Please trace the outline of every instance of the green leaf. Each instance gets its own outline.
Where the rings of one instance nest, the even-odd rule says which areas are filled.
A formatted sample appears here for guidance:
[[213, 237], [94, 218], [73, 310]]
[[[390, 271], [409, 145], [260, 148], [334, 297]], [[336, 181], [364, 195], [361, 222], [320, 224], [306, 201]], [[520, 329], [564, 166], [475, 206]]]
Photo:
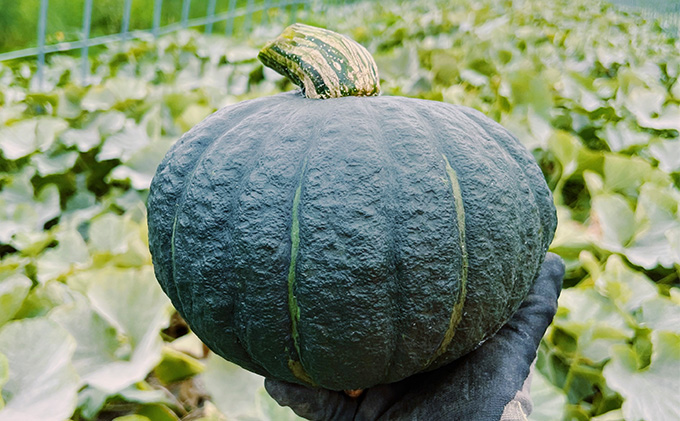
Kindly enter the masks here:
[[93, 253], [106, 252], [112, 254], [122, 254], [128, 250], [128, 237], [134, 234], [133, 228], [120, 216], [110, 213], [106, 213], [92, 221], [88, 230], [89, 236], [88, 246]]
[[75, 301], [69, 304], [60, 306], [52, 311], [49, 317], [69, 332], [75, 338], [77, 346], [73, 358], [73, 366], [85, 383], [95, 387], [106, 385], [115, 384], [118, 377], [114, 379], [107, 378], [102, 372], [108, 373], [113, 371], [108, 367], [125, 356], [129, 350], [129, 343], [126, 350], [123, 342], [118, 339], [118, 331], [102, 317], [94, 311], [85, 297], [78, 295]]
[[20, 309], [15, 315], [15, 319], [32, 318], [46, 315], [51, 309], [73, 301], [73, 291], [64, 284], [57, 281], [50, 281], [46, 283], [37, 285], [31, 289], [28, 295], [24, 300]]
[[102, 137], [107, 137], [122, 130], [125, 125], [126, 119], [125, 114], [120, 111], [114, 110], [108, 110], [98, 114], [92, 123], [86, 128], [91, 129], [96, 129]]
[[54, 142], [57, 135], [68, 127], [68, 123], [64, 120], [52, 117], [38, 117], [28, 120], [23, 120], [14, 124], [0, 129], [0, 147], [6, 159], [15, 160], [24, 157], [34, 152], [38, 151], [43, 152], [50, 148]]
[[579, 152], [582, 147], [581, 143], [572, 135], [564, 131], [557, 131], [548, 139], [548, 146], [562, 165], [563, 169], [562, 178], [566, 179], [572, 174], [573, 174], [577, 167], [577, 160]]
[[154, 141], [137, 151], [127, 159], [124, 165], [117, 166], [112, 172], [110, 176], [111, 180], [124, 180], [129, 179], [133, 188], [140, 190], [144, 190], [148, 189], [152, 179], [160, 162], [175, 139], [170, 138], [166, 138], [161, 141]]
[[13, 318], [20, 308], [28, 294], [32, 285], [31, 280], [22, 274], [17, 273], [4, 279], [0, 280], [0, 326], [1, 326]]
[[649, 149], [652, 156], [659, 161], [659, 168], [667, 173], [680, 172], [680, 140], [676, 139], [660, 139], [650, 144]]
[[136, 414], [131, 414], [133, 415], [127, 415], [114, 418], [113, 421], [152, 421], [152, 420], [145, 416]]
[[9, 367], [9, 378], [2, 391], [6, 406], [0, 412], [0, 419], [30, 421], [62, 421], [69, 418], [75, 409], [80, 381], [70, 362], [75, 346], [74, 340], [66, 331], [50, 320], [42, 319], [33, 319], [8, 323], [0, 329], [0, 353], [6, 356]]
[[116, 102], [116, 95], [109, 87], [105, 86], [93, 85], [88, 91], [82, 99], [80, 104], [83, 110], [91, 112], [99, 110], [107, 110], [112, 108]]
[[85, 267], [91, 260], [86, 244], [79, 232], [74, 229], [66, 229], [66, 230], [58, 232], [55, 239], [59, 243], [54, 247], [48, 249], [37, 259], [37, 278], [39, 282], [44, 283], [50, 280], [56, 279], [63, 275], [67, 274], [74, 269]]
[[52, 184], [48, 185], [42, 189], [36, 197], [33, 196], [33, 187], [31, 181], [35, 170], [27, 170], [15, 176], [12, 180], [0, 193], [0, 243], [9, 244], [14, 234], [37, 231], [41, 231], [45, 223], [60, 215], [60, 200], [58, 188]]
[[100, 144], [101, 136], [97, 129], [92, 127], [89, 127], [85, 129], [69, 129], [60, 135], [60, 140], [63, 145], [69, 147], [76, 146], [80, 152], [87, 152]]
[[154, 389], [145, 382], [140, 382], [127, 387], [116, 394], [118, 396], [128, 402], [131, 402], [143, 404], [166, 404], [171, 405], [176, 403], [176, 399], [167, 389]]
[[136, 413], [145, 417], [152, 421], [179, 421], [178, 416], [171, 410], [167, 406], [159, 404], [149, 404], [141, 407]]
[[72, 169], [79, 155], [77, 152], [72, 151], [54, 155], [42, 154], [34, 155], [31, 160], [36, 167], [39, 175], [44, 177], [55, 174], [63, 174]]
[[604, 188], [611, 192], [623, 192], [630, 196], [634, 195], [637, 189], [639, 189], [643, 182], [652, 177], [655, 170], [648, 162], [636, 157], [631, 157], [615, 154], [606, 154], [604, 158]]
[[9, 380], [9, 363], [7, 359], [4, 355], [0, 353], [0, 410], [1, 412], [5, 405], [4, 399], [2, 397], [2, 389]]
[[611, 346], [615, 344], [626, 344], [634, 337], [635, 333], [628, 316], [620, 312], [612, 301], [601, 295], [591, 288], [577, 288], [563, 291], [564, 298], [560, 297], [560, 308], [554, 322], [556, 327], [576, 338], [576, 344], [572, 344], [568, 341], [561, 343], [559, 335], [553, 335], [553, 341], [563, 352], [567, 352], [576, 360], [586, 364], [595, 365], [604, 363], [609, 359]]
[[106, 91], [111, 92], [118, 103], [130, 100], [140, 100], [145, 98], [148, 94], [147, 83], [143, 79], [117, 76], [106, 80], [104, 84]]
[[639, 318], [639, 322], [641, 326], [652, 329], [656, 331], [665, 331], [680, 334], [680, 306], [674, 303], [665, 297], [657, 296], [646, 301], [642, 304]]
[[629, 268], [618, 255], [613, 255], [608, 258], [604, 272], [596, 279], [595, 284], [596, 289], [604, 296], [608, 297], [613, 301], [625, 312], [632, 313], [642, 307], [643, 303], [658, 296], [658, 291], [654, 283], [642, 273]]
[[[136, 213], [142, 215], [144, 211], [137, 211], [136, 207], [144, 208], [136, 191], [130, 189], [129, 194], [117, 198], [116, 204], [131, 207], [125, 215], [118, 215], [111, 213], [107, 213], [95, 218], [89, 226], [89, 245], [91, 256], [99, 263], [110, 261], [120, 266], [127, 267], [140, 267], [150, 263], [150, 253], [146, 242], [147, 234], [145, 221], [137, 223], [133, 219]], [[123, 203], [126, 199], [134, 203]]]
[[658, 265], [669, 268], [680, 262], [677, 251], [673, 245], [673, 236], [680, 232], [680, 216], [678, 212], [680, 200], [680, 192], [672, 188], [665, 188], [652, 183], [646, 183], [641, 187], [635, 214], [635, 218], [637, 229], [633, 239], [624, 252], [627, 258], [633, 263], [648, 269], [654, 268]]
[[[205, 372], [201, 375], [207, 391], [212, 395], [212, 400], [220, 411], [230, 420], [296, 420], [300, 419], [289, 408], [278, 406], [264, 389], [264, 378], [258, 375], [249, 372], [211, 353], [207, 361]], [[277, 406], [272, 408], [272, 403]]]
[[191, 128], [197, 124], [214, 111], [214, 109], [210, 107], [204, 105], [198, 104], [189, 104], [184, 110], [177, 120], [177, 123], [183, 131], [187, 131]]
[[529, 417], [529, 421], [552, 421], [564, 419], [564, 409], [567, 402], [567, 398], [563, 391], [548, 381], [538, 370], [533, 370], [532, 375], [530, 393], [533, 405], [533, 409]]
[[623, 345], [614, 347], [611, 361], [605, 366], [603, 373], [609, 386], [625, 398], [622, 408], [626, 420], [641, 420], [672, 421], [680, 419], [680, 408], [677, 404], [677, 392], [680, 387], [680, 335], [668, 332], [657, 332], [652, 333], [653, 350], [650, 365], [642, 370], [638, 369], [634, 352], [630, 347]]
[[614, 251], [622, 251], [632, 238], [635, 233], [635, 215], [630, 205], [622, 196], [615, 194], [602, 194], [592, 198], [592, 212], [599, 226], [601, 234], [598, 239], [604, 248]]
[[634, 127], [630, 120], [621, 120], [620, 122], [606, 125], [602, 134], [602, 137], [609, 146], [612, 151], [615, 152], [626, 150], [634, 146], [644, 145], [648, 143], [652, 136], [645, 132], [640, 131], [637, 127]]
[[[116, 361], [106, 365], [88, 378], [89, 383], [102, 390], [114, 393], [133, 383], [144, 379], [147, 373], [160, 362], [163, 343], [159, 333], [160, 329], [167, 326], [170, 308], [169, 301], [156, 281], [151, 267], [147, 266], [138, 270], [111, 269], [107, 272], [98, 272], [98, 278], [91, 281], [87, 293], [94, 311], [116, 329], [128, 346], [122, 346], [116, 350]], [[97, 323], [94, 327], [102, 336], [107, 334], [101, 332], [101, 324]]]
[[160, 381], [164, 384], [168, 384], [191, 377], [204, 371], [204, 365], [196, 359], [182, 352], [177, 351], [167, 346], [162, 350], [162, 359], [159, 365], [155, 367], [154, 372]]
[[119, 132], [106, 137], [102, 146], [101, 150], [97, 155], [97, 160], [102, 161], [104, 160], [119, 159], [125, 162], [136, 152], [148, 144], [150, 140], [144, 128], [135, 124], [132, 120], [128, 120], [123, 130]]
[[108, 398], [109, 394], [92, 387], [87, 386], [79, 391], [77, 408], [82, 417], [86, 419], [95, 419], [98, 413], [104, 406]]

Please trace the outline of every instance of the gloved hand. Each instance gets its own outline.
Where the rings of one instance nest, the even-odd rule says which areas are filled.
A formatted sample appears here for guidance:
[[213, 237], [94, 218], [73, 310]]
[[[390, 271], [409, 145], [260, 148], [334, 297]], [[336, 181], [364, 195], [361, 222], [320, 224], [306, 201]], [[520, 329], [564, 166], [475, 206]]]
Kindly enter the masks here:
[[[541, 339], [557, 310], [557, 299], [561, 290], [564, 267], [561, 258], [554, 254], [548, 253], [530, 293], [517, 312], [505, 326], [476, 350], [446, 366], [433, 371], [415, 375], [396, 383], [377, 386], [366, 390], [357, 398], [350, 398], [345, 393], [307, 387], [270, 379], [265, 380], [266, 391], [281, 405], [290, 407], [300, 416], [314, 420], [409, 420], [434, 421], [438, 420], [477, 421], [512, 419], [504, 410], [509, 402], [519, 405], [514, 399], [517, 393], [522, 390]], [[531, 408], [524, 408], [525, 414]]]

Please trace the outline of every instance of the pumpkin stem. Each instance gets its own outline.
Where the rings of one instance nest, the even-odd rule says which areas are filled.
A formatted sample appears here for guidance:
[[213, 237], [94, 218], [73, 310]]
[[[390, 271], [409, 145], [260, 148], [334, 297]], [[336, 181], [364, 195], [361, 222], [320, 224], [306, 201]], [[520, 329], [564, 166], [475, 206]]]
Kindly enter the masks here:
[[363, 394], [364, 390], [365, 389], [353, 389], [351, 390], [344, 390], [344, 393], [349, 397], [354, 399], [357, 398]]
[[265, 45], [258, 55], [258, 59], [266, 66], [289, 78], [292, 82], [300, 87], [307, 98], [319, 99], [336, 98], [346, 96], [375, 96], [379, 94], [380, 88], [377, 66], [369, 52], [354, 40], [333, 31], [297, 23], [287, 27], [278, 38]]

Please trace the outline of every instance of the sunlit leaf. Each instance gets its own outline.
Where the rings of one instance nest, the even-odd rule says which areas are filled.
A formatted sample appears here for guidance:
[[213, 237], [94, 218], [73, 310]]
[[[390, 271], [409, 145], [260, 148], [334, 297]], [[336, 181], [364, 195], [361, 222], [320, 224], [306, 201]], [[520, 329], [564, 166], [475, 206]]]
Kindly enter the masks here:
[[652, 334], [653, 351], [650, 365], [642, 369], [638, 368], [633, 349], [624, 345], [614, 347], [611, 361], [605, 366], [603, 373], [610, 387], [620, 393], [625, 399], [622, 408], [626, 420], [645, 420], [672, 421], [680, 419], [680, 408], [677, 404], [677, 392], [680, 388], [680, 359], [677, 354], [680, 349], [680, 335], [668, 332], [654, 332]]
[[[99, 389], [113, 393], [133, 383], [144, 379], [146, 375], [161, 360], [162, 341], [158, 330], [167, 325], [170, 307], [169, 301], [160, 288], [149, 266], [139, 270], [130, 270], [112, 269], [107, 272], [100, 272], [99, 277], [90, 283], [87, 295], [95, 312], [124, 336], [128, 346], [117, 349], [116, 361], [104, 366], [88, 377], [88, 382]], [[99, 323], [96, 328], [101, 329]]]
[[63, 329], [53, 322], [45, 319], [33, 319], [12, 322], [0, 328], [0, 353], [6, 357], [9, 368], [9, 378], [2, 389], [5, 405], [0, 412], [0, 420], [45, 421], [62, 421], [69, 418], [76, 406], [77, 392], [80, 386], [80, 380], [70, 363], [75, 346], [73, 338]]
[[154, 372], [158, 378], [163, 384], [167, 384], [187, 378], [203, 372], [204, 366], [201, 362], [190, 356], [182, 352], [177, 351], [169, 347], [164, 347], [162, 353], [162, 359], [160, 364], [154, 368]]
[[592, 198], [592, 210], [601, 231], [601, 235], [600, 240], [603, 246], [614, 251], [621, 251], [629, 242], [635, 233], [635, 215], [633, 210], [630, 205], [622, 196], [614, 194], [602, 194]]
[[676, 172], [680, 172], [680, 140], [677, 139], [673, 140], [662, 139], [664, 140], [657, 140], [649, 146], [649, 150], [652, 156], [659, 161], [659, 168], [669, 173]]
[[[205, 371], [201, 377], [217, 408], [230, 420], [296, 420], [300, 419], [289, 408], [278, 406], [264, 389], [264, 378], [243, 369], [211, 353], [207, 362]], [[275, 410], [270, 406], [276, 405]]]
[[116, 102], [116, 95], [109, 87], [94, 85], [89, 89], [87, 93], [82, 99], [80, 104], [83, 109], [90, 112], [98, 110], [107, 110], [113, 107]]
[[1, 412], [5, 405], [5, 403], [1, 393], [4, 385], [8, 382], [9, 378], [9, 363], [7, 359], [4, 355], [0, 353], [0, 410]]
[[530, 390], [533, 409], [529, 417], [529, 421], [548, 421], [561, 420], [564, 414], [564, 410], [567, 400], [566, 396], [563, 391], [552, 384], [538, 371], [534, 370], [532, 373], [531, 386]]
[[145, 129], [128, 120], [123, 130], [109, 136], [105, 139], [100, 152], [98, 153], [97, 158], [100, 161], [114, 159], [120, 159], [125, 162], [128, 159], [137, 151], [147, 145], [150, 141]]
[[653, 282], [643, 274], [629, 268], [618, 255], [613, 255], [607, 260], [605, 269], [595, 282], [595, 286], [599, 292], [619, 305], [621, 309], [630, 313], [640, 308], [643, 303], [658, 296], [658, 291]]
[[44, 152], [53, 144], [57, 135], [68, 127], [68, 123], [64, 120], [58, 118], [48, 117], [38, 117], [28, 120], [23, 120], [15, 124], [0, 129], [0, 148], [7, 159], [16, 160], [37, 151]]
[[27, 296], [32, 285], [32, 281], [22, 274], [18, 273], [1, 280], [0, 281], [0, 326], [11, 320], [20, 308], [24, 300]]
[[66, 146], [76, 146], [79, 151], [86, 152], [99, 145], [101, 138], [100, 133], [94, 128], [88, 128], [86, 129], [69, 129], [62, 133], [60, 137], [61, 143]]
[[605, 126], [602, 137], [607, 143], [612, 151], [616, 152], [624, 150], [634, 146], [647, 144], [651, 140], [651, 135], [633, 127], [629, 120], [623, 120], [617, 123]]
[[37, 277], [40, 282], [47, 282], [71, 271], [73, 268], [82, 267], [90, 262], [90, 256], [86, 245], [80, 233], [73, 229], [59, 232], [56, 236], [57, 245], [45, 251], [39, 258], [37, 262]]
[[32, 157], [32, 161], [35, 165], [38, 171], [38, 174], [42, 176], [46, 176], [54, 174], [61, 174], [66, 172], [71, 169], [74, 165], [79, 155], [75, 152], [67, 152], [57, 155], [39, 154]]

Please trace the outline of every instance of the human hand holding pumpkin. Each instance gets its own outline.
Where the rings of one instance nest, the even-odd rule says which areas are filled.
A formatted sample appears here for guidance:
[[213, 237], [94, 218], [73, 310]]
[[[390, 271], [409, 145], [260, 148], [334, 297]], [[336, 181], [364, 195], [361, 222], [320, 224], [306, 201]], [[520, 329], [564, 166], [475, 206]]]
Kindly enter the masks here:
[[[418, 374], [396, 383], [377, 386], [366, 390], [359, 398], [352, 398], [341, 392], [317, 389], [270, 379], [266, 380], [265, 385], [268, 392], [280, 405], [291, 407], [298, 415], [315, 420], [453, 420], [464, 421], [509, 420], [522, 419], [511, 416], [509, 412], [521, 410], [525, 413], [532, 411], [527, 395], [517, 401], [515, 396], [523, 387], [541, 339], [556, 311], [565, 265], [557, 255], [548, 253], [530, 293], [517, 312], [501, 330], [485, 342], [481, 347], [448, 365], [431, 372]], [[513, 401], [505, 411], [506, 405]]]

